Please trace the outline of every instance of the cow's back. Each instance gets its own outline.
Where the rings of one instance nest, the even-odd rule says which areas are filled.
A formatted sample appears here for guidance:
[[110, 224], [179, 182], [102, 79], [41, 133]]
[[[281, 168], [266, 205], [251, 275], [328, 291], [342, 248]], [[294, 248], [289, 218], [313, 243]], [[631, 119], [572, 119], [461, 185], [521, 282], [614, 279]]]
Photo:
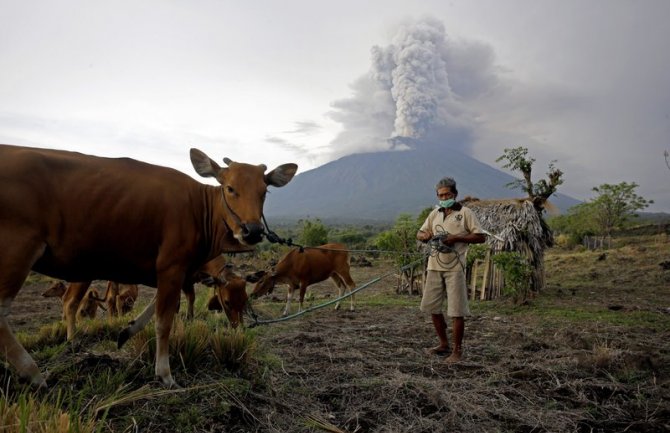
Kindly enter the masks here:
[[6, 226], [26, 229], [46, 244], [45, 252], [32, 269], [62, 279], [78, 281], [107, 278], [114, 280], [152, 284], [151, 278], [155, 274], [156, 254], [169, 230], [182, 230], [183, 242], [188, 244], [189, 227], [197, 223], [192, 212], [200, 184], [186, 175], [170, 168], [156, 166], [127, 158], [105, 158], [64, 151], [0, 145], [0, 219]]
[[330, 277], [333, 271], [341, 269], [345, 265], [348, 271], [349, 256], [345, 245], [337, 243], [331, 243], [312, 248], [306, 248], [302, 251], [299, 249], [294, 249], [288, 252], [284, 257], [277, 265], [277, 272], [291, 275], [300, 280], [306, 281], [310, 284], [322, 281]]

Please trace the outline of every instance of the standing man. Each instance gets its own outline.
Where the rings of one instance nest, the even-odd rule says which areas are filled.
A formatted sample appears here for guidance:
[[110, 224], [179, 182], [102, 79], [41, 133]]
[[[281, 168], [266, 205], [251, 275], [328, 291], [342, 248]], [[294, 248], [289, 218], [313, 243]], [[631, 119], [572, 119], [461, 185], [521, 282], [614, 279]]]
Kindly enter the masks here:
[[420, 310], [431, 315], [432, 321], [440, 344], [426, 351], [431, 354], [443, 356], [450, 352], [449, 343], [447, 336], [447, 325], [443, 312], [443, 304], [447, 300], [447, 315], [452, 318], [453, 350], [445, 362], [450, 363], [460, 362], [462, 355], [462, 344], [464, 332], [464, 317], [470, 315], [465, 277], [466, 259], [468, 244], [485, 242], [486, 238], [482, 231], [479, 221], [471, 210], [455, 201], [458, 193], [454, 179], [445, 176], [436, 184], [436, 191], [440, 206], [430, 212], [416, 236], [422, 242], [431, 242], [437, 250], [432, 253], [428, 261], [426, 278]]

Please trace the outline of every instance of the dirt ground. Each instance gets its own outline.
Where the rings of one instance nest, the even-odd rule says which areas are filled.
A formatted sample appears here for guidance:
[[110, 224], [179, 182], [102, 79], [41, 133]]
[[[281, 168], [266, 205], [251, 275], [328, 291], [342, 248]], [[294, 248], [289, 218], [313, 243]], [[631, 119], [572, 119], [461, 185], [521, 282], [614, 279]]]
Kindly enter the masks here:
[[[256, 328], [258, 344], [278, 358], [281, 367], [266, 374], [267, 386], [261, 390], [252, 389], [239, 403], [241, 415], [213, 424], [208, 431], [271, 432], [341, 431], [352, 432], [600, 432], [623, 431], [648, 432], [670, 431], [670, 321], [666, 304], [646, 308], [659, 326], [638, 327], [625, 320], [613, 325], [610, 321], [586, 320], [582, 325], [556, 315], [541, 314], [508, 305], [497, 309], [493, 303], [472, 303], [473, 316], [466, 320], [465, 361], [455, 365], [446, 365], [441, 357], [426, 355], [424, 349], [437, 343], [429, 318], [418, 311], [419, 295], [395, 294], [396, 277], [389, 277], [360, 293], [356, 312], [348, 312], [348, 301], [339, 312], [327, 307], [286, 322]], [[61, 318], [61, 307], [58, 300], [39, 297], [47, 282], [27, 284], [17, 296], [9, 322], [14, 329], [28, 331]], [[608, 297], [576, 296], [555, 287], [544, 293], [545, 305], [583, 305], [586, 301], [600, 305], [605, 312], [631, 317], [639, 312], [625, 307], [612, 313], [612, 305], [624, 305], [625, 291], [618, 295], [610, 287]], [[328, 282], [311, 287], [312, 304], [321, 304], [336, 294]], [[359, 284], [387, 272], [389, 268], [354, 268], [352, 274]], [[260, 311], [278, 310], [282, 302], [266, 299], [257, 303]], [[149, 300], [155, 289], [142, 287], [140, 297]], [[278, 287], [276, 297], [283, 297], [286, 289]]]
[[[274, 394], [264, 431], [304, 431], [295, 425], [296, 420], [309, 415], [348, 432], [419, 432], [476, 431], [553, 432], [670, 431], [670, 352], [668, 327], [665, 332], [596, 323], [576, 327], [573, 322], [546, 320], [534, 315], [508, 315], [482, 311], [473, 306], [474, 315], [466, 321], [465, 361], [455, 365], [447, 365], [443, 358], [426, 355], [424, 349], [437, 343], [429, 319], [418, 311], [419, 299], [416, 295], [409, 306], [362, 306], [355, 313], [326, 310], [306, 316], [295, 323], [278, 325], [262, 339], [281, 357], [283, 375], [275, 377]], [[667, 313], [658, 310], [659, 319], [668, 322]], [[387, 284], [378, 290], [393, 290]], [[269, 401], [259, 400], [257, 408]]]

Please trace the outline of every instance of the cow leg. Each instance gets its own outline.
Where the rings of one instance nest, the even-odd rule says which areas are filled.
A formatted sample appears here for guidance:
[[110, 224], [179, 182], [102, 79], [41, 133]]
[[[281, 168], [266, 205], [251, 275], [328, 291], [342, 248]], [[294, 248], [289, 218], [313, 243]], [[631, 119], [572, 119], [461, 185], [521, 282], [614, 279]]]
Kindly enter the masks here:
[[191, 284], [184, 284], [183, 291], [187, 301], [187, 320], [193, 320], [194, 316], [194, 307], [195, 299], [194, 286], [191, 282]]
[[125, 300], [121, 295], [117, 295], [115, 304], [116, 312], [119, 317], [123, 315], [124, 306]]
[[[35, 362], [26, 350], [18, 341], [12, 332], [7, 319], [11, 310], [11, 305], [36, 260], [43, 254], [46, 246], [37, 244], [26, 245], [26, 238], [22, 233], [15, 231], [11, 232], [3, 231], [0, 235], [4, 242], [0, 247], [0, 268], [2, 272], [0, 276], [0, 357], [4, 357], [8, 363], [15, 368], [19, 376], [27, 380], [32, 384], [41, 387], [46, 387], [46, 383]], [[25, 247], [20, 249], [17, 245]]]
[[[353, 291], [356, 287], [355, 283], [350, 275], [348, 271], [344, 272], [340, 273], [342, 274], [337, 274], [340, 279], [349, 290], [349, 292]], [[350, 311], [355, 311], [355, 304], [354, 295], [350, 295]]]
[[155, 373], [165, 386], [169, 388], [178, 387], [171, 374], [169, 362], [169, 337], [184, 281], [184, 273], [180, 276], [172, 275], [159, 276], [157, 296], [156, 297], [156, 318], [155, 322], [156, 338], [156, 356]]
[[16, 369], [20, 377], [26, 379], [32, 384], [41, 387], [45, 387], [46, 383], [39, 370], [36, 363], [15, 337], [10, 328], [6, 318], [11, 302], [0, 302], [0, 351], [8, 362]]
[[120, 316], [120, 311], [118, 307], [119, 287], [118, 282], [108, 281], [107, 289], [107, 293], [105, 297], [107, 305], [109, 318], [116, 317]]
[[83, 282], [69, 283], [67, 287], [63, 304], [63, 309], [65, 318], [67, 333], [67, 341], [73, 341], [76, 330], [76, 322], [81, 302], [89, 287], [92, 282]]
[[26, 379], [32, 384], [41, 387], [45, 387], [46, 383], [39, 370], [36, 363], [15, 337], [10, 328], [8, 323], [7, 318], [11, 309], [11, 305], [14, 295], [12, 297], [0, 300], [0, 354], [4, 355], [5, 359], [16, 369], [20, 377]]
[[134, 319], [130, 321], [128, 326], [121, 331], [118, 338], [117, 345], [119, 349], [125, 344], [125, 342], [144, 328], [154, 314], [156, 302], [156, 295], [141, 313]]
[[303, 305], [304, 299], [308, 285], [307, 283], [303, 281], [300, 285], [299, 302], [299, 311], [303, 311]]
[[287, 296], [287, 300], [285, 308], [282, 315], [284, 316], [288, 315], [288, 314], [290, 310], [290, 305], [293, 293], [296, 287], [291, 283], [288, 287]]
[[[339, 275], [335, 273], [331, 274], [331, 279], [335, 285], [338, 291], [338, 298], [343, 296], [345, 287], [344, 283]], [[339, 310], [340, 306], [340, 301], [338, 301], [335, 306], [334, 310]]]

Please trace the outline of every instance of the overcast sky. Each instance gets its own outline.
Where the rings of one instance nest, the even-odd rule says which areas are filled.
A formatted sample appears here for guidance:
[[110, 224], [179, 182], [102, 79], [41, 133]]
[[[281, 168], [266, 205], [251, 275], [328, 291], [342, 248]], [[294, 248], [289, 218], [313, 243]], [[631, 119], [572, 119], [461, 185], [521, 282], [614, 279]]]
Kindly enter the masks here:
[[267, 1], [162, 0], [72, 1], [0, 0], [0, 143], [74, 150], [103, 156], [128, 156], [193, 173], [187, 149], [197, 146], [219, 162], [223, 157], [271, 166], [296, 161], [303, 172], [346, 154], [394, 148], [394, 136], [441, 141], [499, 169], [496, 160], [506, 148], [524, 146], [535, 159], [535, 179], [543, 177], [551, 160], [565, 172], [565, 183], [558, 190], [583, 201], [593, 197], [592, 187], [606, 183], [637, 182], [639, 194], [656, 202], [647, 210], [670, 212], [670, 173], [662, 153], [670, 148], [670, 1], [582, 0], [481, 0]]

